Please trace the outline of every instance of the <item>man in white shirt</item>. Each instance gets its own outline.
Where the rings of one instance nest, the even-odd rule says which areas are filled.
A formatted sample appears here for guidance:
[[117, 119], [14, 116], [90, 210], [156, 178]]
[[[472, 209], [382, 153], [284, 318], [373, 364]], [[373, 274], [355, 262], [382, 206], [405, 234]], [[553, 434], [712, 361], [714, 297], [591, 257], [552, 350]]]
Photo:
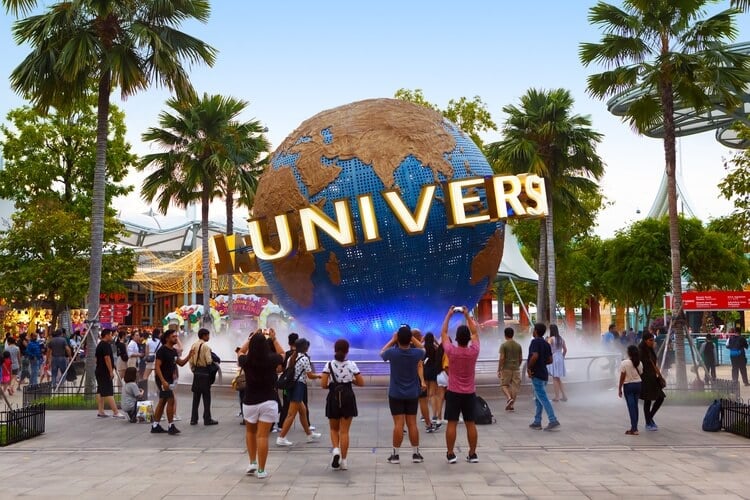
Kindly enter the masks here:
[[142, 356], [142, 355], [139, 349], [140, 339], [140, 335], [138, 331], [135, 331], [131, 337], [130, 341], [127, 345], [127, 352], [128, 356], [127, 367], [137, 367], [138, 362]]

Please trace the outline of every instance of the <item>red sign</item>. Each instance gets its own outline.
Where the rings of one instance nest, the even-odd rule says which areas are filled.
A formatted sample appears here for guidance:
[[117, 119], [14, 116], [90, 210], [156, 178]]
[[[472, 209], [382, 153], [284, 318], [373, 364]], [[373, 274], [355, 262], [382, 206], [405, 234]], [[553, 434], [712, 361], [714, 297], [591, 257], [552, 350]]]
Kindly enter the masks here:
[[131, 304], [125, 303], [119, 303], [115, 304], [101, 304], [100, 321], [103, 323], [109, 322], [122, 323], [124, 320], [130, 313]]
[[746, 310], [750, 309], [750, 292], [746, 291], [709, 291], [707, 292], [684, 292], [682, 295], [684, 310], [695, 310], [693, 311], [708, 310], [714, 311], [723, 310]]

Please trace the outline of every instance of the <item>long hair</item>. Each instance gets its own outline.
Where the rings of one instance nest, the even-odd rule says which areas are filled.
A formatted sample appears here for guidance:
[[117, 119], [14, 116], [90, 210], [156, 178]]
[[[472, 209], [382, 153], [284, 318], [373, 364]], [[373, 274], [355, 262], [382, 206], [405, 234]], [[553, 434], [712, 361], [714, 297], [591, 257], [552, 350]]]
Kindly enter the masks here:
[[656, 357], [656, 355], [653, 348], [652, 348], [646, 344], [646, 341], [655, 338], [653, 334], [649, 332], [645, 332], [642, 337], [642, 339], [638, 347], [640, 359], [645, 364], [647, 360], [653, 361]]
[[549, 327], [550, 338], [554, 338], [554, 344], [555, 348], [559, 348], [562, 342], [562, 337], [560, 336], [558, 326], [555, 324], [551, 324]]
[[347, 355], [349, 351], [349, 342], [345, 339], [338, 339], [334, 345], [334, 353], [335, 351], [334, 359], [337, 361], [342, 362], [346, 360]]
[[248, 358], [250, 366], [255, 366], [259, 367], [265, 365], [270, 350], [265, 338], [263, 335], [254, 335], [250, 338]]
[[430, 360], [435, 360], [437, 353], [437, 347], [434, 334], [431, 332], [427, 332], [424, 337], [424, 345], [426, 352], [426, 358]]
[[638, 347], [634, 345], [629, 345], [627, 349], [627, 354], [633, 365], [637, 369], [640, 363], [640, 356]]

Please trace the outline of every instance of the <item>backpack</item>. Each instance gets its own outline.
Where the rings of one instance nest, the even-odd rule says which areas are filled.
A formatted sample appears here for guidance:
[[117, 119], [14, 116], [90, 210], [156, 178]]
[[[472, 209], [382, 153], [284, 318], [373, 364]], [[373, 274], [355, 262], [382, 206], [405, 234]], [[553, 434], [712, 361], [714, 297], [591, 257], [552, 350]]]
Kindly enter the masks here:
[[296, 365], [302, 357], [301, 357], [296, 360], [294, 365], [289, 366], [286, 368], [284, 370], [277, 380], [277, 388], [281, 390], [288, 391], [292, 390], [302, 375], [300, 372], [300, 376], [296, 377], [295, 376]]
[[119, 356], [122, 361], [127, 362], [129, 358], [127, 351], [126, 345], [123, 343], [118, 341], [116, 344], [117, 352]]
[[480, 425], [486, 425], [495, 423], [495, 419], [486, 401], [480, 396], [475, 396], [475, 424]]
[[328, 366], [329, 373], [333, 383], [329, 383], [329, 392], [330, 404], [334, 407], [340, 410], [346, 408], [351, 407], [351, 404], [355, 397], [351, 382], [344, 383], [337, 381], [334, 372], [329, 361]]
[[722, 426], [722, 413], [721, 402], [718, 400], [714, 400], [709, 406], [704, 417], [702, 424], [702, 430], [708, 432], [717, 432], [721, 430]]

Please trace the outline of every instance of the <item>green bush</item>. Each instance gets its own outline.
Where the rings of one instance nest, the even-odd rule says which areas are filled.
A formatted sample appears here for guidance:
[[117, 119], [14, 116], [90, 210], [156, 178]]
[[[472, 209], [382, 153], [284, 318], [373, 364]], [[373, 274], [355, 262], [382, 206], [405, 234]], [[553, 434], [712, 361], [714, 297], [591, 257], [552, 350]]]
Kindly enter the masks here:
[[[97, 409], [96, 398], [94, 394], [72, 394], [64, 395], [55, 395], [45, 396], [34, 399], [33, 404], [45, 403], [47, 410], [76, 410]], [[119, 406], [121, 395], [115, 393], [115, 401]]]

